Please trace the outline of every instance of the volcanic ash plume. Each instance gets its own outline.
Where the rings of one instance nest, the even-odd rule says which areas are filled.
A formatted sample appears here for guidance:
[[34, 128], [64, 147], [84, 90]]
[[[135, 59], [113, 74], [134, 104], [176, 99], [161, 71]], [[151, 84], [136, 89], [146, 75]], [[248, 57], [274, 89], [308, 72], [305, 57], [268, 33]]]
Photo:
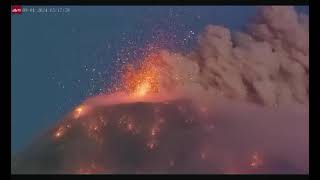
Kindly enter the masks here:
[[213, 96], [222, 96], [230, 99], [247, 101], [262, 105], [278, 107], [284, 105], [302, 104], [307, 107], [309, 102], [309, 46], [308, 17], [305, 15], [297, 15], [293, 7], [282, 7], [263, 7], [258, 15], [248, 27], [248, 33], [236, 32], [232, 34], [228, 29], [220, 26], [210, 25], [206, 27], [204, 31], [198, 38], [198, 45], [194, 51], [186, 55], [170, 52], [165, 50], [161, 52], [162, 59], [170, 68], [170, 72], [166, 71], [167, 76], [163, 75], [164, 82], [169, 81], [177, 85], [180, 91], [195, 92], [200, 92], [206, 96], [209, 94]]

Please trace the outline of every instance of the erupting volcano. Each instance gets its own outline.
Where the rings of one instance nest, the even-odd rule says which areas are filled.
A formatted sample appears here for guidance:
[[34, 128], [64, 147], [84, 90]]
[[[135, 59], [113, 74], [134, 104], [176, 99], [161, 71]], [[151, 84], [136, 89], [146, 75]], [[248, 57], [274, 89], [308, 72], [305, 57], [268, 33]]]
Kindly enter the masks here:
[[[259, 173], [291, 173], [304, 174], [309, 172], [308, 145], [309, 62], [308, 29], [291, 7], [264, 7], [258, 16], [257, 20], [250, 24], [248, 33], [237, 33], [232, 40], [229, 30], [224, 27], [209, 25], [199, 37], [198, 46], [191, 53], [183, 54], [161, 49], [148, 53], [137, 63], [123, 65], [121, 77], [113, 93], [89, 97], [64, 117], [57, 125], [35, 141], [24, 151], [12, 159], [12, 173], [52, 173], [75, 174], [135, 174], [160, 173], [185, 174], [204, 173], [208, 174]], [[284, 29], [283, 24], [287, 25]]]
[[124, 73], [122, 83], [123, 88], [127, 93], [132, 95], [134, 96], [141, 97], [145, 96], [149, 94], [158, 93], [160, 90], [160, 78], [161, 56], [154, 53], [153, 53], [149, 55], [139, 64], [138, 69], [134, 69], [132, 65], [125, 66], [123, 71]]

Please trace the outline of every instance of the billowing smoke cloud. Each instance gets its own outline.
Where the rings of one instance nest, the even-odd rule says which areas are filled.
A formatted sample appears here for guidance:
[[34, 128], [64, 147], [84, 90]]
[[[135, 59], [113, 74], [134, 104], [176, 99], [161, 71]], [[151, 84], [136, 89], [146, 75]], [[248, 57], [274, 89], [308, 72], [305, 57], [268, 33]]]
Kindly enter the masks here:
[[202, 34], [198, 37], [198, 45], [194, 51], [188, 54], [184, 55], [167, 51], [162, 51], [163, 59], [170, 68], [165, 68], [170, 70], [164, 78], [164, 84], [179, 84], [179, 87], [188, 91], [202, 91], [213, 96], [221, 96], [236, 100], [247, 101], [262, 105], [277, 107], [283, 105], [303, 104], [308, 107], [309, 99], [309, 47], [308, 16], [304, 15], [297, 15], [293, 7], [277, 6], [262, 7], [258, 15], [248, 27], [248, 32], [236, 32], [232, 34], [226, 27], [211, 25], [207, 26]]

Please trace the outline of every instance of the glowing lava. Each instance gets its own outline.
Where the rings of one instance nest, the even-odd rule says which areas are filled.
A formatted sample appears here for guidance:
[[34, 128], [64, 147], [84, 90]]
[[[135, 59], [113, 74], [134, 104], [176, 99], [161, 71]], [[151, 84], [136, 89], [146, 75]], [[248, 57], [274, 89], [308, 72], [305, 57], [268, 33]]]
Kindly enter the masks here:
[[81, 105], [75, 109], [74, 112], [74, 118], [77, 119], [78, 119], [83, 112], [84, 108], [85, 107]]
[[63, 136], [65, 131], [64, 132], [64, 128], [60, 127], [59, 127], [57, 131], [54, 133], [54, 137], [58, 139], [59, 138]]
[[142, 83], [137, 85], [137, 87], [134, 93], [134, 95], [139, 96], [144, 96], [150, 91], [151, 87], [150, 83], [148, 82], [144, 82]]
[[160, 56], [154, 53], [152, 53], [144, 58], [136, 68], [133, 67], [133, 65], [129, 65], [125, 66], [123, 71], [124, 73], [122, 77], [122, 88], [120, 89], [124, 89], [130, 96], [137, 97], [143, 97], [150, 94], [154, 93], [158, 93], [160, 90], [160, 76], [161, 78], [160, 72], [161, 66], [162, 66], [160, 62], [162, 62]]
[[261, 157], [259, 156], [257, 152], [254, 152], [251, 157], [251, 159], [250, 166], [254, 168], [256, 168], [262, 165], [263, 163]]

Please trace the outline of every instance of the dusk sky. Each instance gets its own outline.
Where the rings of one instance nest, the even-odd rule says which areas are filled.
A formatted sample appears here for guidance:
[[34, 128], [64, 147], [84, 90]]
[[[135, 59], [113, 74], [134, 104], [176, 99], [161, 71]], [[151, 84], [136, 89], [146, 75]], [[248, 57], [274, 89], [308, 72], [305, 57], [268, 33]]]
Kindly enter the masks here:
[[[20, 15], [12, 15], [11, 83], [12, 92], [11, 131], [12, 140], [11, 147], [13, 153], [19, 151], [36, 137], [58, 121], [63, 115], [86, 98], [103, 91], [110, 86], [111, 79], [116, 70], [115, 65], [117, 58], [127, 57], [132, 59], [139, 56], [139, 52], [133, 56], [131, 49], [143, 48], [146, 42], [158, 41], [156, 32], [165, 32], [171, 35], [177, 35], [172, 39], [177, 42], [173, 48], [181, 50], [193, 47], [198, 33], [202, 31], [206, 25], [211, 24], [222, 25], [234, 31], [244, 30], [244, 26], [257, 11], [257, 6], [194, 6], [184, 6], [178, 7], [168, 6], [66, 6], [71, 12], [63, 13], [24, 13]], [[309, 7], [297, 7], [298, 12], [309, 13]], [[37, 8], [41, 6], [33, 6]]]

